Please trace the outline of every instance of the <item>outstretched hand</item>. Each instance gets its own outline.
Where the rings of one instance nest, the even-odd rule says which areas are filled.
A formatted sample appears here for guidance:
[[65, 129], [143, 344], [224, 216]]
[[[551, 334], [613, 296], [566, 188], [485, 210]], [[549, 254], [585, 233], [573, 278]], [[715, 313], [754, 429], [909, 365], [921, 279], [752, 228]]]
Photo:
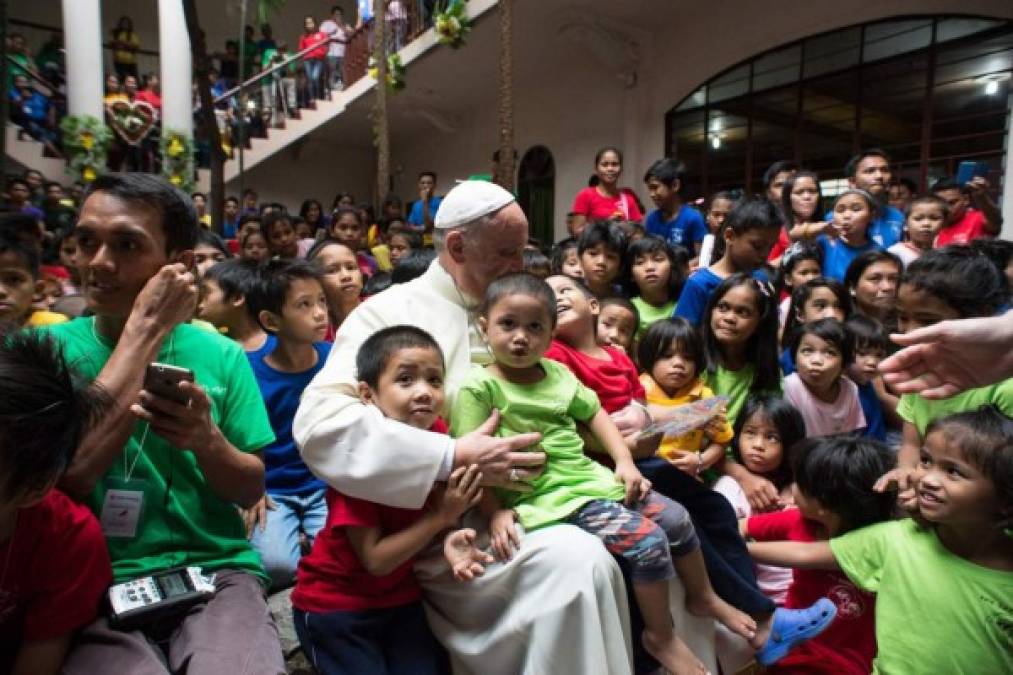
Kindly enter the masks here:
[[453, 531], [448, 534], [444, 541], [444, 556], [451, 567], [454, 578], [459, 581], [466, 582], [483, 575], [485, 570], [485, 566], [495, 561], [493, 556], [475, 546], [476, 533], [474, 529], [467, 528]]
[[1013, 375], [1013, 311], [1002, 316], [945, 321], [903, 334], [891, 335], [891, 340], [905, 348], [883, 361], [879, 366], [884, 375], [884, 380], [901, 393], [917, 393], [928, 399], [947, 398], [967, 389], [999, 381]]

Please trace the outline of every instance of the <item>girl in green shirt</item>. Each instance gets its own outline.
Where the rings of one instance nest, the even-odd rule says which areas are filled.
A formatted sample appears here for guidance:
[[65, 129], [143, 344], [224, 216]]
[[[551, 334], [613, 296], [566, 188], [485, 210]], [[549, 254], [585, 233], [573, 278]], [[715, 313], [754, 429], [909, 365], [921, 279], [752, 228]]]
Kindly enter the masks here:
[[631, 279], [639, 294], [631, 299], [639, 313], [639, 324], [636, 336], [638, 340], [651, 324], [658, 320], [671, 317], [675, 310], [677, 299], [688, 274], [689, 254], [684, 248], [671, 246], [661, 237], [654, 235], [648, 235], [631, 244], [627, 254], [627, 266], [631, 271]]

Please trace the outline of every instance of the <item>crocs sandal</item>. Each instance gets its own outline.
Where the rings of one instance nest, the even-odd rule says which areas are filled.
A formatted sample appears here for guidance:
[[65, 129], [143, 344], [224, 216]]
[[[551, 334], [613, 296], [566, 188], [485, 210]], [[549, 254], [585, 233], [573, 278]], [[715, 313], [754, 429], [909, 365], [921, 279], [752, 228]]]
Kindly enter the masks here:
[[820, 634], [833, 622], [837, 612], [836, 604], [826, 598], [822, 598], [807, 609], [790, 610], [781, 608], [775, 611], [770, 634], [765, 644], [756, 654], [757, 661], [764, 666], [772, 665], [787, 655], [795, 646]]

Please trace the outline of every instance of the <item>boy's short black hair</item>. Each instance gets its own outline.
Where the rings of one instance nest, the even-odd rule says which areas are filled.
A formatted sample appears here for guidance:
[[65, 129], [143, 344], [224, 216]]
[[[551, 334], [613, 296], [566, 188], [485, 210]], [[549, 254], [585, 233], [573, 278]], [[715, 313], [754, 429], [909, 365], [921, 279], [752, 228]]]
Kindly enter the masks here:
[[403, 237], [413, 251], [418, 250], [423, 248], [423, 239], [421, 233], [410, 230], [403, 229], [399, 232], [395, 233], [389, 236], [398, 236]]
[[41, 242], [41, 234], [39, 230], [37, 222], [34, 217], [26, 213], [21, 212], [0, 214], [0, 236], [5, 236], [9, 238], [27, 243], [28, 241], [37, 242]]
[[935, 432], [942, 433], [948, 442], [956, 445], [963, 459], [974, 466], [993, 483], [1004, 514], [996, 525], [1000, 529], [1013, 529], [1013, 421], [993, 405], [986, 405], [972, 411], [967, 411], [936, 419], [928, 426], [925, 436]]
[[0, 332], [0, 502], [5, 504], [17, 498], [41, 491], [55, 482], [71, 462], [74, 452], [86, 430], [107, 409], [109, 400], [99, 385], [85, 383], [69, 365], [56, 342], [43, 333], [31, 331]]
[[875, 492], [872, 487], [880, 477], [895, 466], [895, 455], [885, 444], [872, 439], [847, 435], [840, 435], [807, 439], [795, 445], [790, 454], [792, 471], [797, 488], [807, 497], [818, 500], [821, 505], [841, 519], [842, 533], [889, 519], [893, 513], [896, 496], [890, 492]]
[[435, 183], [437, 180], [437, 176], [436, 172], [430, 170], [426, 170], [418, 173], [418, 179], [427, 176], [431, 177]]
[[835, 318], [824, 318], [810, 322], [798, 324], [794, 329], [791, 339], [790, 347], [792, 356], [797, 360], [797, 353], [803, 338], [807, 335], [814, 335], [835, 347], [840, 351], [842, 360], [842, 367], [845, 368], [853, 362], [854, 356], [854, 341], [843, 324]]
[[38, 253], [34, 248], [29, 246], [20, 239], [16, 238], [5, 232], [0, 232], [0, 254], [10, 253], [17, 257], [21, 262], [26, 270], [30, 273], [33, 280], [38, 280], [40, 275], [40, 261]]
[[166, 241], [166, 253], [192, 250], [196, 244], [199, 227], [195, 210], [191, 198], [162, 178], [153, 174], [131, 172], [129, 173], [106, 173], [96, 178], [87, 189], [83, 202], [97, 192], [107, 193], [125, 202], [141, 205], [157, 211], [161, 217], [161, 225]]
[[259, 279], [247, 296], [247, 304], [252, 315], [265, 331], [271, 332], [261, 321], [259, 316], [262, 311], [268, 311], [280, 317], [290, 288], [295, 280], [310, 279], [320, 281], [322, 273], [316, 264], [302, 260], [282, 259], [273, 259], [265, 262], [259, 267]]
[[671, 158], [664, 158], [654, 162], [644, 174], [643, 181], [646, 183], [653, 178], [663, 184], [670, 187], [678, 180], [681, 184], [685, 179], [686, 168], [684, 163], [678, 160]]
[[429, 333], [417, 327], [409, 325], [396, 325], [376, 331], [363, 342], [356, 355], [356, 371], [358, 380], [364, 382], [372, 389], [377, 390], [379, 378], [388, 365], [392, 357], [401, 350], [414, 348], [431, 349], [440, 355], [441, 363], [445, 366], [444, 355], [438, 343]]
[[556, 301], [554, 292], [546, 281], [528, 272], [518, 272], [501, 277], [495, 280], [488, 286], [482, 303], [479, 308], [479, 315], [485, 318], [489, 318], [489, 312], [496, 303], [504, 297], [515, 294], [526, 295], [541, 301], [549, 316], [550, 326], [555, 329], [557, 317]]
[[224, 203], [229, 203], [231, 202], [237, 204], [235, 205], [239, 205], [240, 201], [237, 197], [234, 196], [230, 196], [225, 198]]
[[889, 165], [891, 158], [887, 152], [879, 148], [868, 148], [855, 154], [849, 159], [844, 168], [844, 175], [848, 178], [853, 178], [856, 176], [859, 163], [867, 157], [878, 157], [884, 159]]
[[15, 185], [19, 185], [31, 191], [31, 188], [28, 182], [24, 178], [20, 177], [8, 177], [6, 184], [6, 189], [9, 190], [15, 186]]
[[612, 221], [602, 220], [593, 220], [588, 223], [578, 239], [578, 255], [583, 254], [586, 250], [601, 244], [617, 253], [622, 261], [625, 257], [629, 243], [627, 236], [621, 227]]
[[909, 285], [938, 299], [959, 313], [961, 318], [992, 316], [1007, 299], [1007, 280], [989, 259], [964, 246], [950, 246], [927, 251], [910, 263], [903, 275], [900, 285]]
[[967, 190], [966, 186], [959, 183], [953, 178], [949, 177], [938, 179], [931, 187], [931, 193], [935, 194], [942, 191], [951, 190], [956, 190], [966, 194]]
[[257, 285], [260, 281], [259, 262], [249, 259], [231, 258], [215, 264], [206, 270], [203, 276], [203, 280], [216, 282], [221, 289], [225, 300], [233, 300], [248, 296], [255, 291]]
[[914, 207], [927, 204], [937, 206], [942, 212], [944, 223], [948, 221], [949, 215], [949, 205], [946, 201], [934, 194], [926, 194], [922, 195], [914, 196], [908, 204], [905, 211], [905, 218], [910, 217]]
[[880, 350], [885, 354], [889, 354], [893, 348], [892, 343], [889, 338], [888, 332], [884, 325], [876, 319], [862, 314], [854, 314], [846, 319], [845, 327], [852, 337], [855, 353], [871, 350]]
[[639, 325], [640, 317], [639, 310], [628, 298], [618, 295], [611, 295], [599, 300], [599, 308], [602, 310], [609, 306], [617, 306], [627, 310], [634, 316], [634, 332]]
[[438, 256], [432, 248], [413, 248], [405, 254], [391, 272], [393, 284], [405, 283], [422, 275], [427, 271], [431, 264]]
[[649, 375], [654, 367], [674, 342], [677, 351], [694, 362], [698, 375], [702, 373], [706, 364], [702, 337], [696, 327], [683, 317], [671, 317], [653, 322], [641, 338], [638, 347], [637, 354], [639, 368]]

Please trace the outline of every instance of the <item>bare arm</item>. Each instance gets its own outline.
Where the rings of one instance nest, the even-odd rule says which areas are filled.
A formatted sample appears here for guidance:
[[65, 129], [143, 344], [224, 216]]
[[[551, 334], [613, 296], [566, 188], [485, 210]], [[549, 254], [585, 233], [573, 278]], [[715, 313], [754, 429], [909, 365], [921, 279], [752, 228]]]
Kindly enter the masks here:
[[634, 462], [629, 449], [621, 434], [606, 411], [602, 407], [589, 422], [589, 427], [593, 435], [605, 448], [615, 464], [615, 474], [624, 485], [626, 490], [626, 505], [632, 505], [645, 498], [650, 491], [651, 483], [641, 475]]
[[988, 234], [992, 236], [996, 236], [1000, 234], [1003, 220], [998, 206], [992, 201], [987, 192], [988, 186], [987, 180], [981, 177], [975, 177], [968, 185], [971, 191], [971, 199], [975, 207], [979, 209], [984, 217], [985, 223], [985, 229]]
[[840, 570], [828, 541], [807, 542], [782, 541], [784, 542], [752, 542], [747, 544], [749, 552], [755, 562], [763, 564], [802, 569]]
[[17, 653], [10, 675], [56, 675], [60, 671], [70, 646], [73, 633], [69, 632], [50, 639], [26, 642], [22, 644]]
[[181, 263], [164, 267], [147, 283], [135, 302], [133, 310], [110, 357], [95, 380], [107, 391], [113, 403], [107, 413], [81, 441], [71, 465], [61, 481], [61, 488], [81, 500], [89, 495], [114, 460], [120, 457], [137, 419], [129, 407], [137, 401], [147, 364], [156, 359], [163, 340], [177, 324], [189, 318], [197, 297], [193, 277]]
[[349, 540], [357, 556], [369, 573], [375, 576], [383, 576], [389, 574], [423, 550], [440, 532], [455, 525], [462, 514], [482, 498], [483, 491], [480, 487], [481, 474], [477, 466], [460, 468], [451, 475], [445, 489], [440, 492], [437, 506], [427, 511], [423, 517], [410, 527], [384, 537], [378, 527], [348, 527], [347, 532]]

